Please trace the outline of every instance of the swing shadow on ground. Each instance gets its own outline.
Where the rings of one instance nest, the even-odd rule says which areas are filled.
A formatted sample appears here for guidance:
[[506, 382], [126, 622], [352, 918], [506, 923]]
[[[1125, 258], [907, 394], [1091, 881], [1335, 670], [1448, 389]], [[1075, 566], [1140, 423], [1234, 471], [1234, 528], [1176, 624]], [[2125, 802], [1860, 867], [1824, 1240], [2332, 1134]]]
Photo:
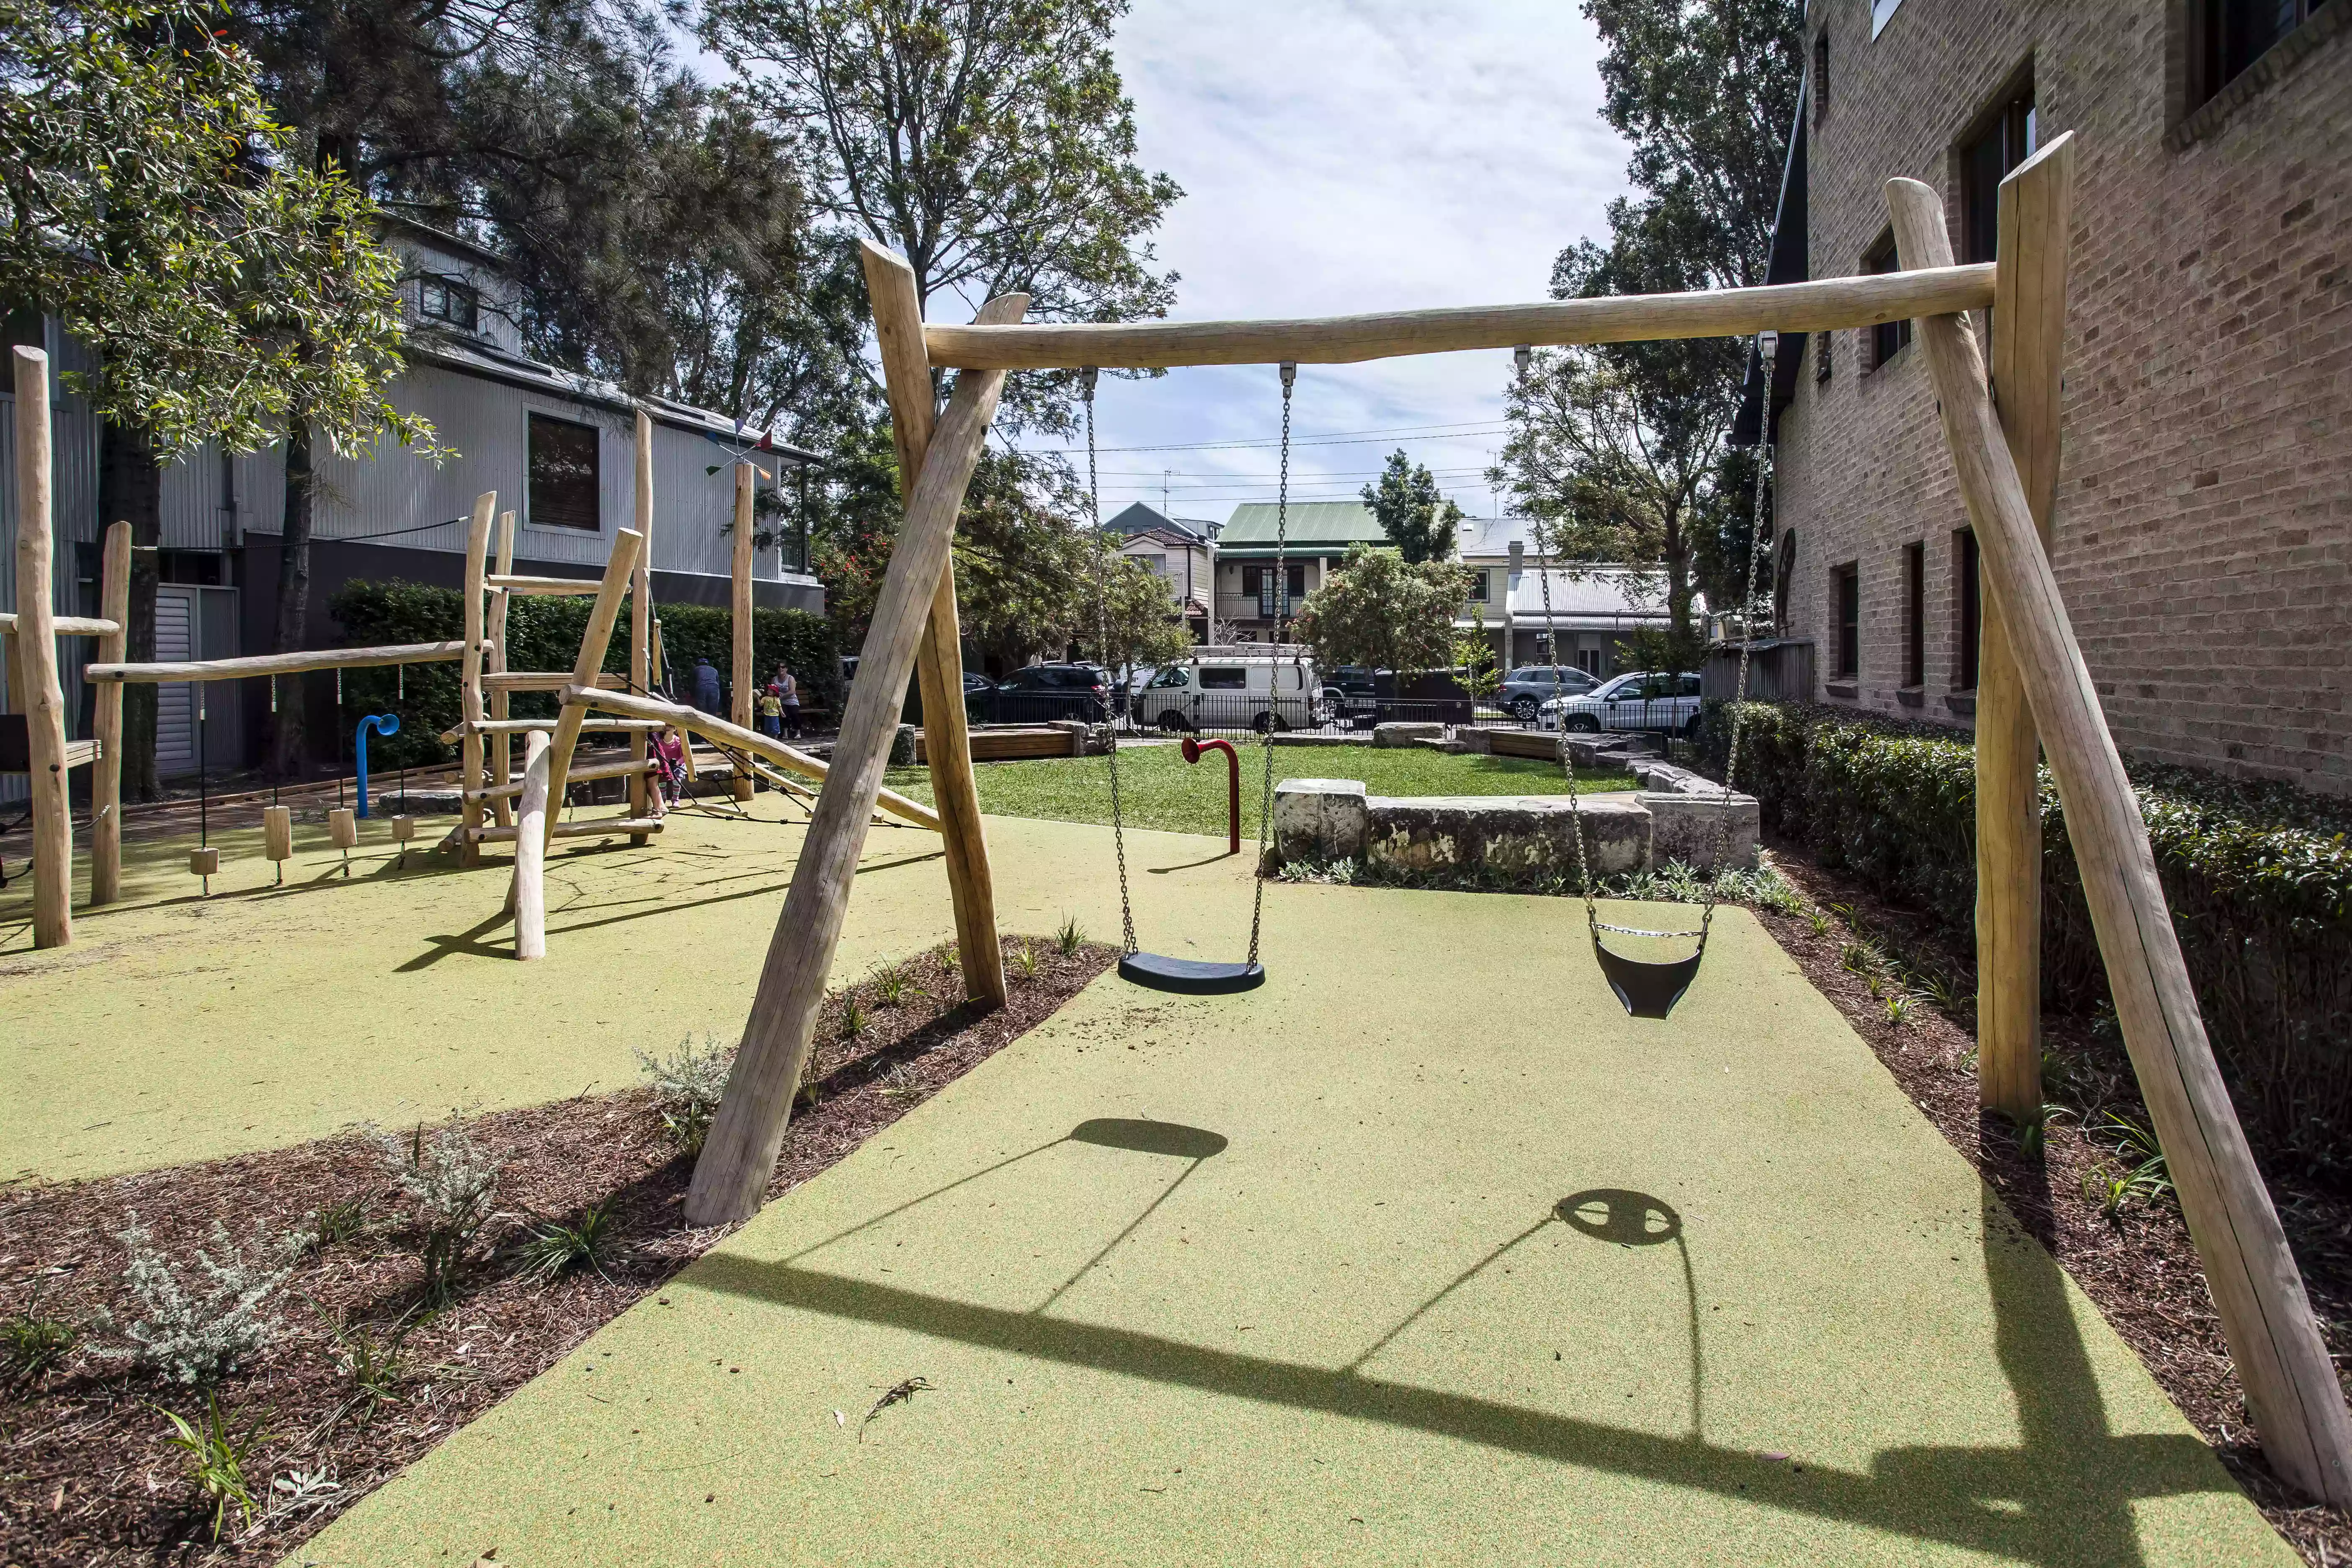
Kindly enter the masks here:
[[[1703, 1436], [1704, 1380], [1697, 1285], [1680, 1215], [1658, 1198], [1622, 1189], [1594, 1188], [1569, 1196], [1432, 1295], [1359, 1357], [1339, 1368], [1292, 1363], [1043, 1315], [1166, 1201], [1225, 1141], [1215, 1133], [1162, 1123], [1092, 1121], [1062, 1138], [1004, 1158], [771, 1263], [713, 1252], [693, 1268], [686, 1282], [747, 1299], [1044, 1361], [1438, 1436], [1568, 1466], [1593, 1469], [2035, 1563], [2138, 1565], [2145, 1562], [2132, 1505], [2137, 1500], [2232, 1489], [2201, 1441], [2189, 1433], [2113, 1434], [2088, 1352], [2076, 1330], [2063, 1274], [2046, 1251], [2016, 1224], [1993, 1190], [1979, 1184], [1981, 1238], [2000, 1364], [2014, 1399], [2021, 1440], [2013, 1447], [1928, 1446], [1884, 1449], [1868, 1473], [1835, 1470], [1711, 1443]], [[1675, 1245], [1681, 1254], [1689, 1331], [1693, 1430], [1685, 1437], [1633, 1430], [1365, 1375], [1363, 1365], [1434, 1307], [1555, 1222], [1607, 1245]], [[1189, 1158], [1185, 1171], [1042, 1305], [1026, 1312], [993, 1308], [802, 1267], [809, 1254], [1066, 1142], [1089, 1142]]]

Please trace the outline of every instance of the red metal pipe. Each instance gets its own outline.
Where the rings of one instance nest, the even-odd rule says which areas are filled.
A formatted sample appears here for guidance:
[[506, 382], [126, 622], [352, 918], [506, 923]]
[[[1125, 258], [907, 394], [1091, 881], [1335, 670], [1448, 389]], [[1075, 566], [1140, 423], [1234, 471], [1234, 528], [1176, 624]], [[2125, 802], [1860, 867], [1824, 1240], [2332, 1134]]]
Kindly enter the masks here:
[[1220, 751], [1225, 755], [1228, 764], [1229, 824], [1229, 854], [1237, 855], [1241, 850], [1239, 766], [1237, 754], [1232, 743], [1221, 739], [1213, 739], [1204, 742], [1187, 735], [1181, 743], [1181, 753], [1187, 763], [1197, 763], [1203, 751]]

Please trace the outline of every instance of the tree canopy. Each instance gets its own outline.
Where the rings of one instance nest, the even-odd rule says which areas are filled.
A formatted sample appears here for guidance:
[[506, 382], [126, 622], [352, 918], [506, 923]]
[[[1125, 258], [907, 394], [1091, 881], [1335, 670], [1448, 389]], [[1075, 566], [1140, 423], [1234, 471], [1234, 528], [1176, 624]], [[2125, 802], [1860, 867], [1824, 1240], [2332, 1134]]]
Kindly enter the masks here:
[[1390, 455], [1378, 483], [1365, 485], [1360, 494], [1406, 563], [1449, 560], [1455, 554], [1457, 527], [1463, 516], [1461, 509], [1444, 495], [1427, 467], [1412, 464], [1402, 447]]
[[0, 181], [8, 199], [0, 221], [0, 294], [46, 309], [93, 350], [99, 365], [79, 384], [107, 418], [143, 427], [160, 453], [181, 455], [208, 438], [242, 450], [267, 445], [291, 417], [307, 418], [338, 448], [358, 447], [386, 429], [404, 441], [429, 441], [430, 425], [385, 400], [401, 336], [396, 262], [375, 243], [375, 210], [336, 167], [315, 167], [271, 110], [252, 58], [215, 32], [211, 11], [173, 0], [0, 0]]
[[[1801, 79], [1801, 0], [1584, 0], [1604, 39], [1604, 116], [1634, 147], [1628, 171], [1636, 193], [1611, 203], [1609, 243], [1582, 240], [1564, 249], [1555, 263], [1550, 293], [1560, 299], [1753, 285], [1762, 281], [1790, 124]], [[1693, 607], [1702, 585], [1720, 598], [1727, 588], [1723, 563], [1743, 559], [1748, 517], [1727, 493], [1752, 470], [1724, 446], [1746, 364], [1746, 340], [1706, 339], [1603, 345], [1540, 353], [1507, 396], [1510, 437], [1493, 476], [1509, 486], [1519, 508], [1555, 525], [1559, 553], [1571, 563], [1609, 561], [1663, 569], [1673, 634], [1686, 647], [1696, 637]]]
[[1448, 668], [1454, 664], [1454, 618], [1468, 597], [1472, 580], [1469, 569], [1450, 562], [1407, 563], [1398, 552], [1359, 542], [1350, 545], [1342, 563], [1303, 603], [1294, 624], [1297, 638], [1314, 648], [1318, 666], [1326, 669], [1351, 665], [1390, 669], [1402, 673]]

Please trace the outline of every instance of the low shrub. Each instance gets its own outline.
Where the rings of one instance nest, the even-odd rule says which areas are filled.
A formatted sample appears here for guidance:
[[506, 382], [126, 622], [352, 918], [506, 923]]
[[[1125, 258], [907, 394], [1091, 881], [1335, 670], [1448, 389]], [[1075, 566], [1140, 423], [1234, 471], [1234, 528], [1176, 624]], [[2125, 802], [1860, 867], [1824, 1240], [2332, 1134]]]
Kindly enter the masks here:
[[129, 1254], [123, 1281], [140, 1313], [122, 1331], [128, 1345], [100, 1347], [94, 1352], [107, 1359], [126, 1359], [167, 1384], [209, 1388], [275, 1341], [280, 1326], [263, 1312], [265, 1301], [291, 1271], [289, 1258], [296, 1249], [282, 1243], [259, 1243], [279, 1256], [250, 1263], [217, 1219], [212, 1225], [210, 1248], [195, 1251], [194, 1269], [184, 1268], [154, 1245], [151, 1231], [132, 1215], [120, 1237]]
[[[459, 666], [455, 661], [344, 673], [345, 734], [364, 712], [397, 712], [402, 724], [397, 735], [370, 740], [371, 770], [437, 764], [453, 759], [454, 748], [442, 745], [437, 737], [459, 718]], [[463, 636], [463, 595], [460, 589], [359, 580], [347, 583], [331, 600], [331, 611], [352, 646], [373, 646], [457, 639]], [[839, 711], [844, 693], [833, 630], [824, 617], [795, 610], [762, 609], [754, 611], [753, 668], [764, 677], [780, 662], [790, 665], [801, 685], [803, 704]], [[571, 669], [575, 660], [593, 600], [578, 595], [514, 598], [509, 613], [509, 663], [513, 668]], [[723, 607], [682, 604], [658, 605], [664, 651], [671, 670], [688, 673], [701, 656], [725, 672], [731, 665], [731, 611]], [[557, 708], [551, 693], [517, 693], [510, 699], [515, 717], [552, 717]], [[629, 665], [625, 630], [609, 645], [604, 668], [625, 674]]]
[[[2266, 1161], [2339, 1182], [2352, 1177], [2352, 813], [2282, 785], [2229, 780], [2179, 767], [2131, 764], [2131, 773], [2203, 1019], [2251, 1140]], [[1948, 939], [1974, 950], [1974, 749], [1967, 734], [1809, 705], [1748, 704], [1743, 713], [1738, 786], [1757, 796], [1765, 826], [1804, 844], [1826, 865], [1850, 872], [1883, 897], [1927, 914]], [[2043, 835], [2043, 1006], [2054, 1013], [2091, 1016], [2109, 1005], [2103, 967], [2055, 786], [2045, 766], [2042, 780]], [[1701, 719], [1698, 765], [1719, 777], [1728, 748], [1730, 709], [1712, 702]]]
[[402, 1194], [413, 1201], [426, 1300], [445, 1302], [454, 1292], [470, 1247], [493, 1216], [500, 1183], [500, 1169], [494, 1156], [475, 1141], [462, 1122], [454, 1118], [429, 1134], [419, 1125], [407, 1142], [378, 1132], [376, 1142], [386, 1168]]
[[707, 1032], [698, 1047], [689, 1035], [668, 1058], [657, 1058], [638, 1047], [634, 1050], [643, 1078], [651, 1089], [665, 1128], [684, 1155], [698, 1154], [707, 1137], [731, 1068], [734, 1048]]

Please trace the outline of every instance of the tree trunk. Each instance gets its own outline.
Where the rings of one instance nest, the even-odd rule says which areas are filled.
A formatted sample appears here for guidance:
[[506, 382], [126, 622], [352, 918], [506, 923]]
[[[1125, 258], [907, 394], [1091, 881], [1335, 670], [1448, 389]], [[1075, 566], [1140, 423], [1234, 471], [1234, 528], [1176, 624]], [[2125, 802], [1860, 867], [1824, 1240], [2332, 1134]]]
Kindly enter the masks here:
[[[155, 623], [160, 535], [160, 471], [147, 431], [109, 421], [102, 426], [100, 479], [100, 510], [102, 526], [120, 520], [131, 522], [132, 536], [127, 658], [136, 663], [156, 659]], [[152, 801], [160, 795], [155, 756], [157, 687], [137, 682], [124, 689], [122, 794], [126, 801]]]
[[1679, 647], [1689, 647], [1693, 638], [1692, 606], [1695, 592], [1693, 584], [1694, 564], [1682, 509], [1668, 509], [1664, 517], [1662, 557], [1667, 574], [1669, 633]]
[[[310, 553], [314, 491], [310, 434], [306, 421], [289, 418], [286, 436], [285, 504], [278, 566], [278, 602], [271, 652], [290, 652], [301, 647], [306, 632], [310, 584]], [[299, 688], [278, 705], [271, 744], [271, 769], [280, 779], [300, 776], [304, 764], [303, 704]]]

